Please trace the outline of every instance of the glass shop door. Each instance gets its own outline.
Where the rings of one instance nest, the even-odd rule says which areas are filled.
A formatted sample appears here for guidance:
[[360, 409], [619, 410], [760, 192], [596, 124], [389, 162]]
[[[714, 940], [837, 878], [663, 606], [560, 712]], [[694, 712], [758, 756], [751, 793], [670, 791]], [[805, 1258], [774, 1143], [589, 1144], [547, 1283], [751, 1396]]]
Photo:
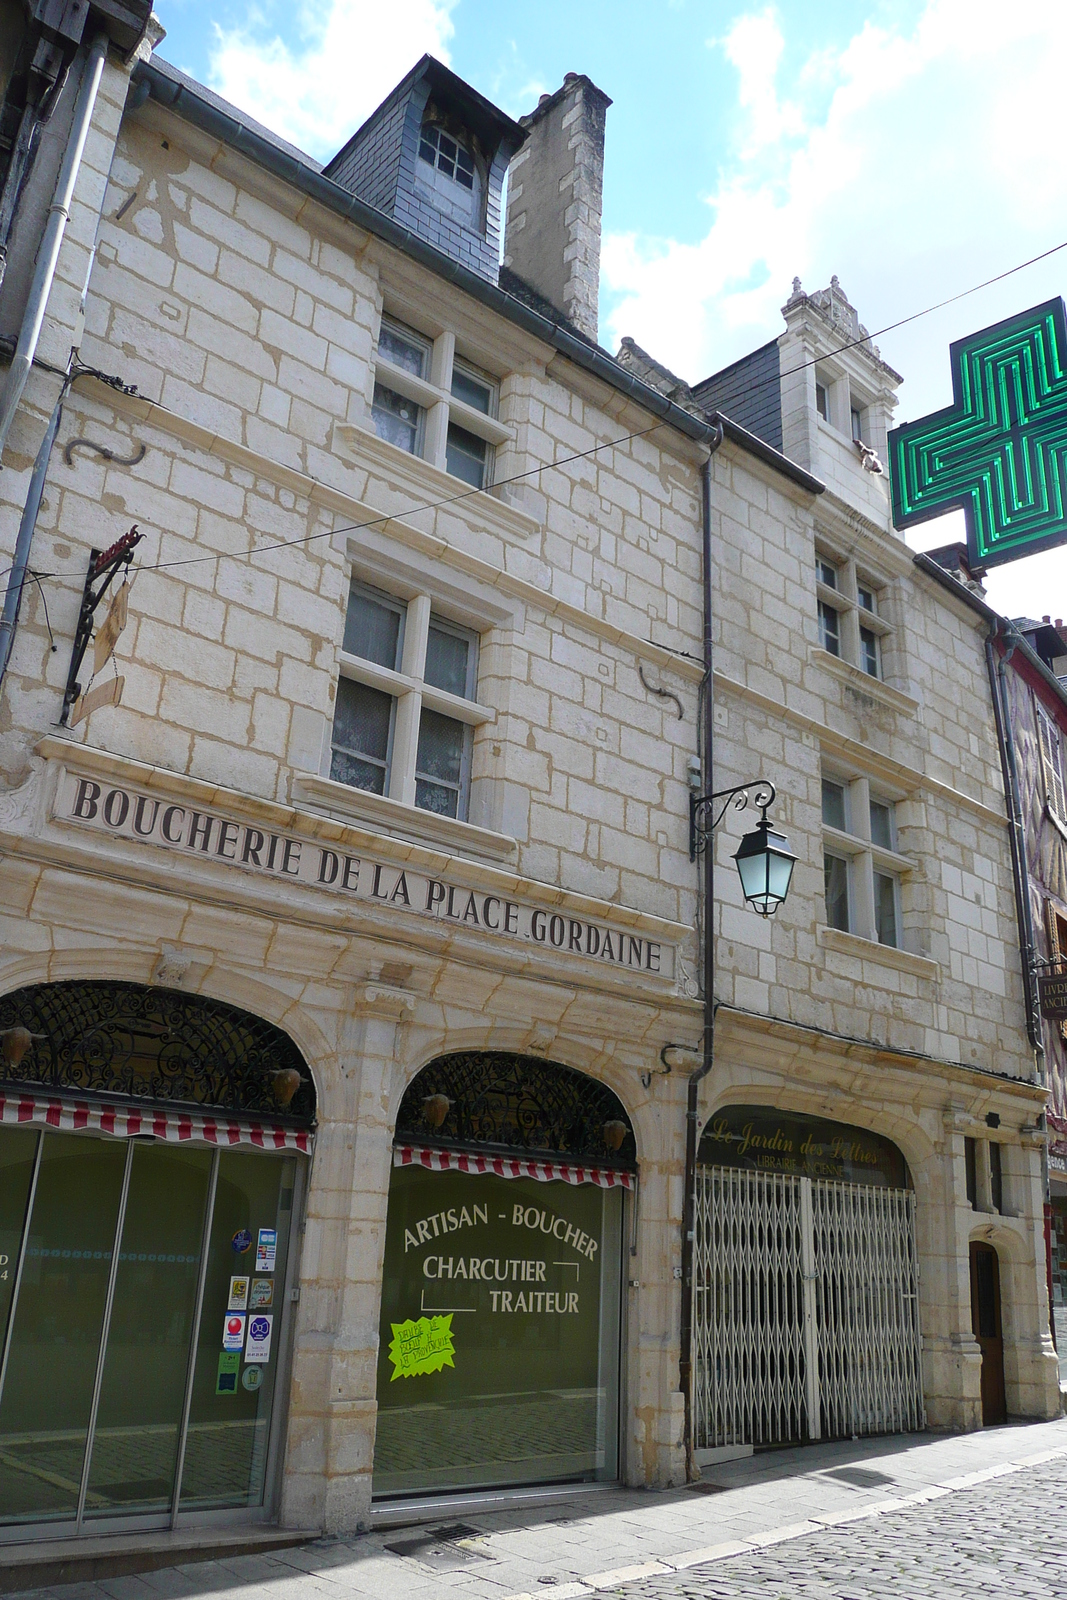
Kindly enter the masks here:
[[279, 1362], [284, 1343], [289, 1232], [299, 1162], [293, 1155], [20, 1128], [0, 1128], [0, 1537], [27, 1538], [29, 1524], [58, 1537], [93, 1529], [119, 1516], [142, 1526], [171, 1526], [181, 1513], [245, 1507], [269, 1514], [269, 1470]]

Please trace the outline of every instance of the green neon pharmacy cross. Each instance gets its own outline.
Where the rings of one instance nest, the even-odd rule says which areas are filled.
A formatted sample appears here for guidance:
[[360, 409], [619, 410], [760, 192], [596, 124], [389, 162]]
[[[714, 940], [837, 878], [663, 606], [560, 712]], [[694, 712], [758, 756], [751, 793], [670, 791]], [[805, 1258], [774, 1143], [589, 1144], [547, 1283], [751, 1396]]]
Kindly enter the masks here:
[[950, 351], [954, 400], [952, 406], [896, 428], [888, 435], [894, 525], [901, 530], [959, 507], [965, 512], [969, 563], [973, 571], [1008, 562], [1067, 542], [1067, 323], [1063, 301], [1059, 297], [951, 344]]

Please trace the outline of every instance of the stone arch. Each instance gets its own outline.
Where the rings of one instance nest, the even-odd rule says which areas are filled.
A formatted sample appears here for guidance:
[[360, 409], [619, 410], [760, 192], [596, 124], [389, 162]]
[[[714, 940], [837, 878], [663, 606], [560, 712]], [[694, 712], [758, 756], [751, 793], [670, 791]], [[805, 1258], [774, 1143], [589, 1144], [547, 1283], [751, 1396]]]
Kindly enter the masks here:
[[632, 1169], [636, 1163], [636, 1141], [630, 1116], [614, 1090], [597, 1078], [558, 1062], [518, 1052], [495, 1050], [468, 1050], [437, 1055], [416, 1073], [403, 1093], [397, 1115], [395, 1135], [398, 1141], [491, 1151], [496, 1154], [547, 1156], [562, 1160]]
[[288, 1034], [274, 1024], [229, 1002], [179, 990], [112, 978], [70, 979], [27, 985], [0, 997], [0, 1086], [9, 1091], [76, 1093], [109, 1100], [129, 1099], [175, 1110], [219, 1111], [310, 1127], [316, 1116], [316, 1086], [302, 1054]]

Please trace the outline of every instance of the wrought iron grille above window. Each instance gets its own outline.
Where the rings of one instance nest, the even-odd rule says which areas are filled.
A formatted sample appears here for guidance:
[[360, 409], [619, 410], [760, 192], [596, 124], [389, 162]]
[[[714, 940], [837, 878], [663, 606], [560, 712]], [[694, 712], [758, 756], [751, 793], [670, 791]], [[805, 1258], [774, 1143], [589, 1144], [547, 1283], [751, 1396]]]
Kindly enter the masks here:
[[436, 1058], [418, 1073], [404, 1094], [396, 1122], [397, 1142], [511, 1153], [539, 1154], [630, 1170], [636, 1166], [636, 1150], [632, 1126], [621, 1101], [606, 1085], [579, 1071], [534, 1057], [502, 1052], [462, 1052]]
[[[315, 1091], [307, 1068], [294, 1042], [276, 1026], [224, 1002], [167, 989], [109, 980], [34, 985], [0, 997], [0, 1085], [144, 1100], [160, 1104], [268, 1117], [272, 1121], [310, 1125], [315, 1113]], [[21, 1029], [32, 1035], [28, 1046]]]

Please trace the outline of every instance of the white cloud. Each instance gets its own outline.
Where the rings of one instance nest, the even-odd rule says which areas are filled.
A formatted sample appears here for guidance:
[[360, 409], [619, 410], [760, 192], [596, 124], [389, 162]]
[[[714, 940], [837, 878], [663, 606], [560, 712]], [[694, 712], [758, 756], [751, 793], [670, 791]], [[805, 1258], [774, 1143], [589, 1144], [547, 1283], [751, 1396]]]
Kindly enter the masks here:
[[[910, 33], [866, 25], [835, 54], [822, 53], [797, 74], [794, 99], [785, 99], [778, 87], [783, 41], [780, 22], [770, 10], [741, 17], [718, 44], [738, 72], [740, 138], [713, 181], [710, 229], [698, 245], [627, 235], [608, 236], [603, 251], [605, 290], [614, 303], [605, 323], [609, 341], [629, 332], [677, 371], [696, 379], [781, 330], [779, 311], [795, 273], [811, 288], [823, 286], [835, 270], [869, 326], [892, 321], [1054, 242], [1067, 214], [1067, 169], [1057, 150], [1062, 63], [1067, 46], [1067, 9], [1060, 0], [1032, 0], [1010, 9], [997, 0], [930, 0]], [[1019, 284], [1010, 290], [1014, 304], [1029, 291]], [[819, 109], [803, 108], [806, 91]]]
[[306, 0], [297, 10], [292, 27], [296, 44], [266, 32], [262, 18], [253, 12], [241, 30], [225, 31], [216, 24], [209, 76], [211, 87], [265, 125], [320, 160], [332, 156], [425, 51], [448, 63], [452, 27], [451, 14], [458, 0], [391, 0], [386, 6], [367, 0]]
[[[825, 286], [835, 271], [868, 328], [886, 326], [1067, 239], [1067, 164], [1062, 161], [1062, 64], [1067, 54], [1067, 9], [1062, 0], [928, 0], [916, 22], [894, 28], [866, 24], [839, 49], [812, 55], [782, 88], [783, 24], [771, 9], [743, 15], [712, 48], [721, 49], [738, 73], [738, 137], [717, 173], [703, 178], [712, 223], [698, 244], [627, 234], [604, 239], [603, 338], [612, 349], [626, 333], [688, 379], [697, 380], [781, 332], [780, 311], [795, 273], [809, 290]], [[951, 401], [948, 341], [1064, 291], [1067, 251], [880, 340], [883, 355], [906, 376], [898, 417], [917, 416]], [[1067, 552], [1060, 551], [990, 574], [991, 600], [1010, 614], [1049, 605], [1067, 614]], [[961, 537], [959, 517], [926, 525], [918, 542], [926, 546]], [[803, 27], [803, 6], [785, 26]]]

